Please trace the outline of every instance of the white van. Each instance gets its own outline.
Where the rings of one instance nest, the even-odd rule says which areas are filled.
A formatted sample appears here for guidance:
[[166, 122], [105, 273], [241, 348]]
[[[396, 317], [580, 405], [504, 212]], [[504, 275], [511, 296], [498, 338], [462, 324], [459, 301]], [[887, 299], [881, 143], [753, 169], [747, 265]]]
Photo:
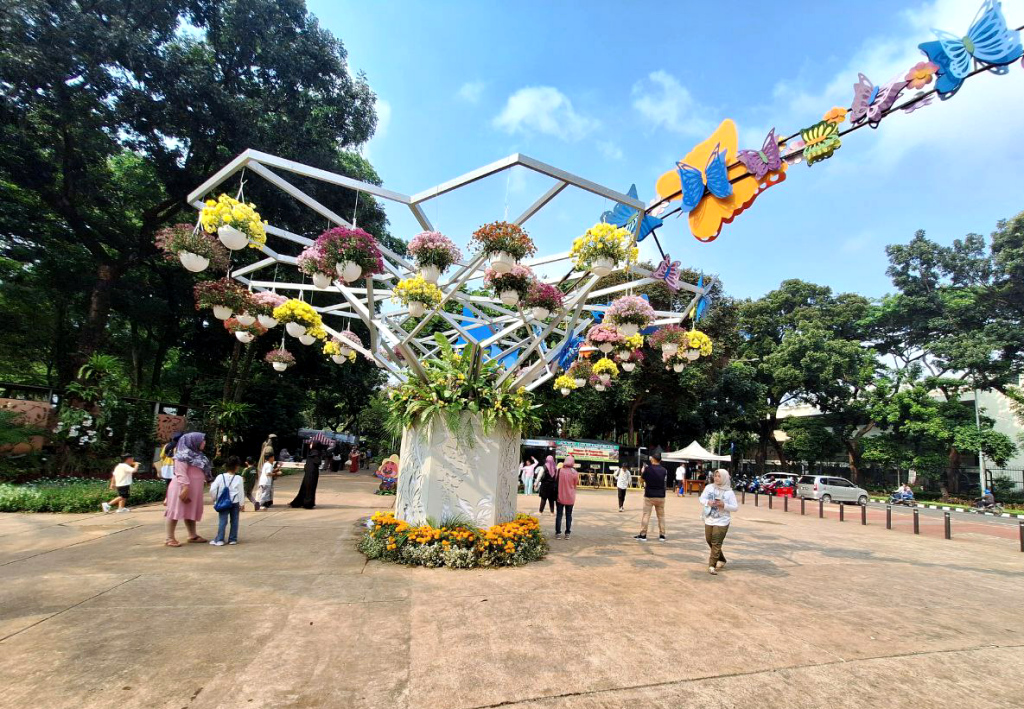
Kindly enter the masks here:
[[849, 480], [840, 477], [816, 475], [814, 476], [801, 476], [798, 481], [797, 488], [797, 496], [803, 499], [822, 500], [826, 503], [837, 502], [853, 502], [863, 506], [868, 500], [868, 494], [866, 490], [856, 486]]

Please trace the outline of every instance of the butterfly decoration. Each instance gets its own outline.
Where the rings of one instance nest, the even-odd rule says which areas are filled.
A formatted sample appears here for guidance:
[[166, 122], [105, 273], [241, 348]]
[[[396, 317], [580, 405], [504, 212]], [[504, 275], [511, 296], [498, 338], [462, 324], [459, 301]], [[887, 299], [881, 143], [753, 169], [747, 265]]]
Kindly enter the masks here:
[[877, 127], [884, 116], [892, 107], [908, 84], [906, 80], [893, 80], [881, 87], [875, 85], [862, 73], [858, 73], [859, 80], [854, 85], [854, 97], [851, 108], [851, 123], [855, 125], [867, 120], [872, 129]]
[[775, 129], [772, 128], [765, 139], [761, 150], [738, 150], [738, 159], [756, 179], [760, 180], [770, 171], [781, 170], [782, 160], [778, 142], [775, 136]]
[[[702, 294], [698, 299], [693, 309], [692, 317], [694, 323], [697, 323], [701, 318], [705, 312], [711, 305], [712, 299], [709, 294]], [[703, 274], [701, 274], [698, 279], [697, 288], [702, 291], [704, 286], [703, 279]]]
[[809, 167], [817, 162], [830, 158], [841, 145], [837, 125], [827, 121], [820, 121], [812, 126], [801, 130], [801, 136], [805, 144], [803, 156]]
[[[635, 232], [636, 222], [639, 213], [637, 209], [621, 203], [617, 203], [612, 210], [604, 212], [601, 217], [604, 222], [628, 229], [631, 233]], [[663, 221], [655, 216], [645, 214], [642, 219], [640, 231], [637, 237], [637, 242], [641, 241], [655, 229], [663, 225]], [[627, 194], [634, 199], [638, 199], [636, 184], [632, 184]]]
[[919, 109], [930, 105], [933, 101], [933, 94], [918, 93], [912, 103], [910, 103], [902, 110], [906, 113], [912, 113]]
[[1024, 55], [1019, 32], [1008, 29], [999, 0], [985, 0], [965, 36], [939, 30], [932, 30], [938, 40], [920, 44], [919, 48], [939, 69], [936, 88], [941, 100], [949, 99], [960, 87], [971, 71], [972, 60], [980, 65], [986, 66], [995, 73], [1007, 73], [1006, 67]]
[[558, 365], [564, 370], [568, 370], [577, 357], [583, 341], [583, 337], [575, 335], [570, 335], [558, 355]]
[[680, 288], [680, 261], [670, 261], [670, 257], [667, 253], [657, 268], [651, 275], [652, 278], [663, 280], [668, 289], [674, 294]]
[[722, 151], [720, 143], [712, 151], [703, 173], [697, 168], [682, 162], [677, 163], [677, 170], [679, 174], [682, 190], [682, 210], [689, 212], [693, 210], [699, 205], [705, 194], [705, 183], [708, 191], [715, 197], [722, 199], [732, 196], [733, 188], [729, 180], [726, 160], [728, 149]]

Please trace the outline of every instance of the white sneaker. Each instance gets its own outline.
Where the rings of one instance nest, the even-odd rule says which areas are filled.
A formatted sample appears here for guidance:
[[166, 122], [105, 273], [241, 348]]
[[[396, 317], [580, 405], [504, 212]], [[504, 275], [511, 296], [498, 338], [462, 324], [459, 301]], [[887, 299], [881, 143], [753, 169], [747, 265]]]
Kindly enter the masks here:
[[232, 541], [228, 542], [228, 545], [236, 545], [239, 543], [236, 541]]
[[708, 568], [708, 570], [709, 574], [713, 575], [717, 575], [718, 573], [715, 567], [712, 566]]
[[210, 545], [215, 546], [224, 546], [225, 542], [221, 541], [217, 541], [216, 540], [209, 542]]
[[101, 507], [102, 511], [106, 514], [111, 513], [112, 509], [110, 504], [106, 502], [102, 502]]
[[125, 513], [130, 512], [130, 509], [126, 508], [121, 508], [117, 510], [117, 513]]

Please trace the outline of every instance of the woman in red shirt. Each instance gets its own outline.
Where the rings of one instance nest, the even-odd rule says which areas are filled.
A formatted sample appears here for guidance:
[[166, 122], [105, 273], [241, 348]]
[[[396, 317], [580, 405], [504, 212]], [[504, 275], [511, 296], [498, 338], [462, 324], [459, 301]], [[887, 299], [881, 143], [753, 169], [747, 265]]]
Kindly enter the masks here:
[[572, 522], [572, 513], [576, 496], [576, 490], [579, 480], [579, 475], [575, 468], [575, 462], [572, 455], [568, 455], [564, 460], [556, 475], [558, 490], [556, 514], [556, 539], [561, 539], [561, 525], [564, 511], [566, 523], [565, 539], [570, 538]]

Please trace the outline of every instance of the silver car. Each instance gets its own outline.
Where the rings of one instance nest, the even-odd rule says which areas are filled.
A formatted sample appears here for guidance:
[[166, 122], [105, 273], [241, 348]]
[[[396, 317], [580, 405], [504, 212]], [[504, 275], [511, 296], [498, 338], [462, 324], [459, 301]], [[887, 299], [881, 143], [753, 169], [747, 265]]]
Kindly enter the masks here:
[[822, 500], [826, 503], [837, 502], [852, 502], [863, 506], [868, 500], [868, 494], [866, 490], [856, 486], [850, 481], [844, 478], [831, 476], [816, 475], [812, 476], [803, 476], [799, 478], [797, 488], [797, 496], [806, 499]]

